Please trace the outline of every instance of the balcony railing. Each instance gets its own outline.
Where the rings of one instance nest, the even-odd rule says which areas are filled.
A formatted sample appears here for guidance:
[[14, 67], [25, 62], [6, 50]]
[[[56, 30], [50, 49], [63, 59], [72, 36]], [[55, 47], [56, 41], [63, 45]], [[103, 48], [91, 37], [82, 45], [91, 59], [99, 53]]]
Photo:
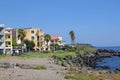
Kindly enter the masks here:
[[1, 49], [5, 49], [5, 45], [1, 45], [0, 48]]
[[5, 38], [5, 41], [12, 41], [12, 39], [10, 38]]
[[4, 39], [0, 39], [0, 42], [4, 42]]
[[0, 32], [0, 35], [4, 35], [4, 32]]
[[5, 34], [12, 34], [12, 32], [7, 32], [6, 30]]

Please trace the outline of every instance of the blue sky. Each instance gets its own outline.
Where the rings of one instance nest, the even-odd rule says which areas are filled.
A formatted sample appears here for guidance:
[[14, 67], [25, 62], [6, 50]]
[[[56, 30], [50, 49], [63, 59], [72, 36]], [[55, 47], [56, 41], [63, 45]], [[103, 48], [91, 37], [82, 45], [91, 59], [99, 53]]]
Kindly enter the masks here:
[[6, 27], [18, 28], [31, 27], [41, 28], [44, 32], [49, 34], [58, 35], [62, 36], [64, 41], [66, 41], [66, 43], [70, 43], [70, 39], [69, 32], [70, 30], [74, 30], [76, 37], [75, 43], [89, 43], [95, 46], [120, 46], [120, 35], [119, 37], [120, 31], [120, 0], [0, 0], [0, 23], [5, 24]]

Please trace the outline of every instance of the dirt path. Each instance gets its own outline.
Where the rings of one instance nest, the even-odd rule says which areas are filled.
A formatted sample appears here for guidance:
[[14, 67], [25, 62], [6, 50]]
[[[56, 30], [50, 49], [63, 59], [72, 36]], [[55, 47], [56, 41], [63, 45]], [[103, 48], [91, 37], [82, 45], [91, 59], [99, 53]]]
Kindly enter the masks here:
[[62, 74], [60, 73], [65, 70], [64, 69], [64, 68], [60, 66], [56, 65], [53, 64], [51, 60], [52, 59], [42, 58], [33, 58], [27, 59], [21, 58], [14, 57], [10, 58], [4, 58], [0, 59], [0, 63], [4, 63], [7, 62], [5, 63], [17, 64], [15, 63], [20, 64], [35, 65], [37, 66], [38, 64], [39, 66], [42, 65], [44, 66], [48, 69], [44, 70], [39, 70], [29, 69], [13, 68], [3, 69], [5, 68], [0, 68], [0, 80], [65, 80]]

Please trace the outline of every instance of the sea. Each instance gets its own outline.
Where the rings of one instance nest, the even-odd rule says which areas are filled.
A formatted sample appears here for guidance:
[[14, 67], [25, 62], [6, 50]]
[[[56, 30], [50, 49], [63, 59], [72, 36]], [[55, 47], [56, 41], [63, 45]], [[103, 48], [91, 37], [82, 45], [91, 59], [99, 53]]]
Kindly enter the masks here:
[[120, 51], [120, 46], [112, 46], [108, 47], [96, 47], [96, 49], [105, 49], [112, 50], [116, 50]]
[[[113, 70], [120, 69], [120, 56], [111, 56], [113, 57], [101, 58], [100, 62], [96, 62], [96, 66], [98, 66], [97, 69], [102, 69], [101, 66], [105, 66], [109, 67], [105, 69], [109, 70]], [[115, 50], [120, 51], [120, 46], [116, 46], [114, 47], [95, 47], [98, 49], [102, 49]]]

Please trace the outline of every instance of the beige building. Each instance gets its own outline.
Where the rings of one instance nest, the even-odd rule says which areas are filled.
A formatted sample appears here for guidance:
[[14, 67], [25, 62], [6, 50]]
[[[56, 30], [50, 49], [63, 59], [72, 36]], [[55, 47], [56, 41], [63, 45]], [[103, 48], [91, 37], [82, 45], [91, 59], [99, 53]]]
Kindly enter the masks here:
[[44, 37], [44, 33], [41, 29], [37, 28], [25, 28], [26, 34], [25, 40], [26, 39], [34, 41], [35, 45], [34, 50], [39, 51], [45, 50]]
[[61, 37], [57, 35], [51, 35], [51, 44], [54, 44], [63, 45], [62, 42], [63, 44], [62, 40], [62, 37]]
[[6, 28], [5, 31], [5, 53], [10, 54], [12, 53], [12, 30], [10, 28]]

